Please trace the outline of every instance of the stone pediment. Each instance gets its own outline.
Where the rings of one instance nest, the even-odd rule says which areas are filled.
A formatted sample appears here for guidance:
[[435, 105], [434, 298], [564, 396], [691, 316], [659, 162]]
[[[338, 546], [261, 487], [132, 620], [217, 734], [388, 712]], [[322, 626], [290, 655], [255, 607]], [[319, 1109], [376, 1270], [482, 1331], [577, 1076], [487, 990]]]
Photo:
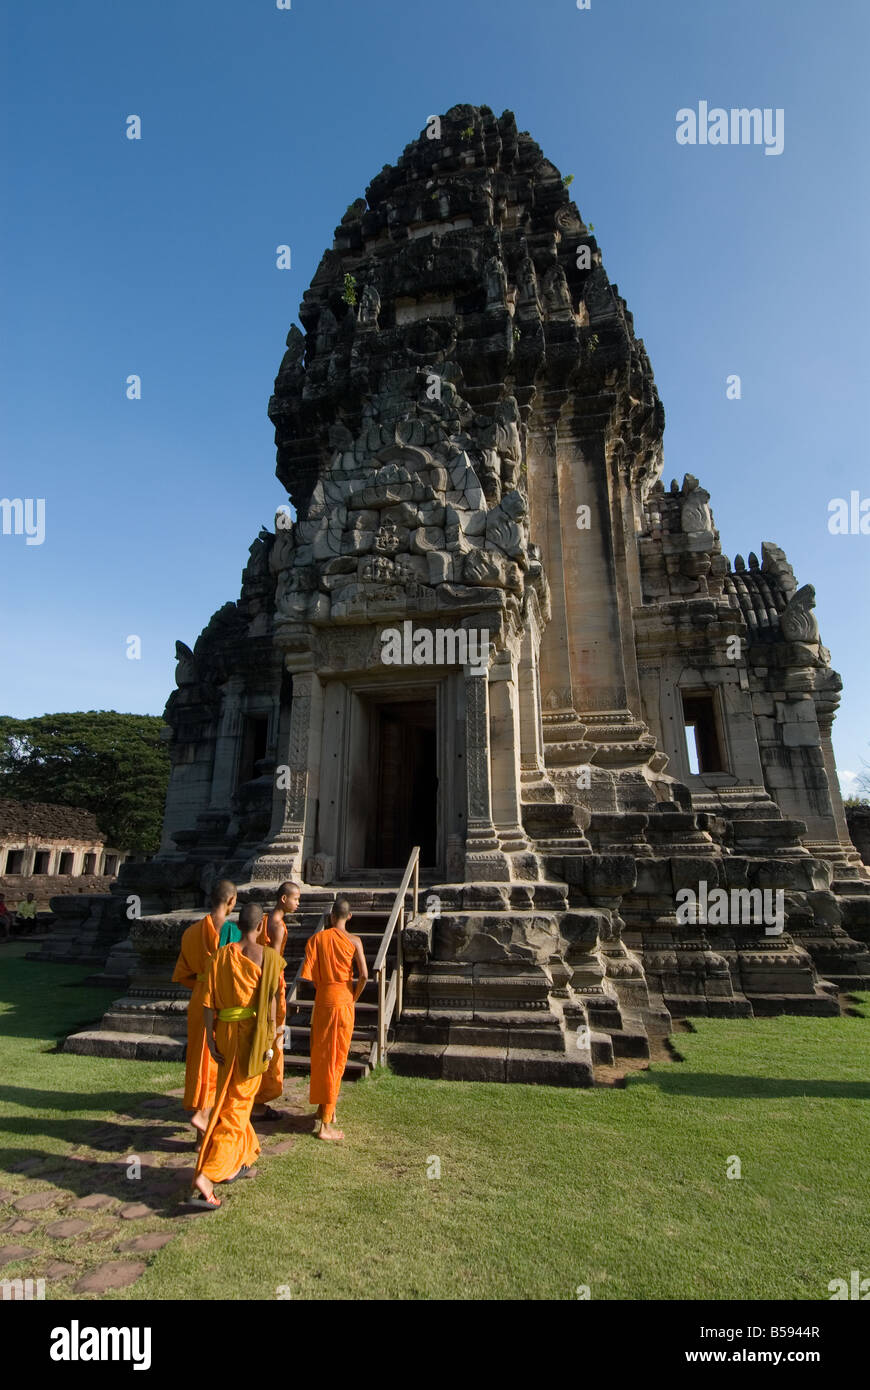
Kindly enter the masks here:
[[[435, 427], [441, 440], [432, 447], [419, 443], [423, 422], [413, 416], [390, 425], [366, 424], [356, 441], [343, 427], [332, 429], [336, 449], [330, 465], [313, 486], [308, 504], [289, 533], [284, 525], [271, 568], [277, 577], [276, 605], [279, 622], [361, 622], [448, 609], [454, 619], [458, 609], [492, 608], [495, 590], [501, 590], [504, 605], [521, 603], [530, 561], [526, 498], [513, 484], [521, 448], [515, 400], [507, 397], [481, 427], [486, 449], [474, 455], [460, 432], [446, 439], [443, 425]], [[539, 587], [544, 579], [537, 565], [528, 581]]]

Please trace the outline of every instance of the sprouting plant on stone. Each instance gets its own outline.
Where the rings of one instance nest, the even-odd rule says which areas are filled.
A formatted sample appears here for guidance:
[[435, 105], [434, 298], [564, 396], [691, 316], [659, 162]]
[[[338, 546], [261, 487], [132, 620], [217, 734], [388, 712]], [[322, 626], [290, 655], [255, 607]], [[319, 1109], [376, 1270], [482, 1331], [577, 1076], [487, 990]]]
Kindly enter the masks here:
[[519, 327], [515, 325], [513, 328], [513, 336], [514, 342], [518, 342], [521, 337], [521, 331]]
[[474, 126], [469, 126], [461, 131], [461, 137], [464, 141], [472, 138], [474, 133]]
[[588, 340], [588, 349], [591, 354], [596, 351], [599, 345], [599, 337], [597, 333], [593, 333]]
[[563, 187], [568, 188], [572, 184], [574, 180], [574, 174], [570, 174], [563, 177], [562, 181]]
[[343, 301], [351, 307], [354, 307], [357, 303], [357, 282], [354, 276], [346, 272], [344, 279], [344, 288], [342, 297]]

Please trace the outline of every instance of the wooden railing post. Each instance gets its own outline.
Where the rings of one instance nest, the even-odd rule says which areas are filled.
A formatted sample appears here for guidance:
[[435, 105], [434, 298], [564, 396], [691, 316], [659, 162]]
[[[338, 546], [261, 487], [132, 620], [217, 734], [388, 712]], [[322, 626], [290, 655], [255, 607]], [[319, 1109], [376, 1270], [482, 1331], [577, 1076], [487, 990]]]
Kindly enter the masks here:
[[374, 1046], [377, 1065], [382, 1065], [386, 1054], [387, 1015], [387, 955], [394, 931], [398, 927], [396, 971], [389, 984], [390, 1017], [396, 1008], [401, 1015], [403, 988], [402, 970], [403, 966], [403, 945], [402, 938], [405, 922], [405, 899], [413, 875], [413, 911], [416, 916], [418, 905], [420, 847], [415, 846], [409, 859], [371, 969], [377, 979], [378, 1001], [377, 1038]]
[[386, 1007], [385, 987], [386, 967], [382, 966], [377, 974], [378, 992], [378, 1022], [377, 1045], [377, 1065], [383, 1065], [386, 1043], [385, 1013]]
[[396, 1010], [396, 1018], [400, 1019], [403, 1005], [403, 936], [405, 921], [405, 910], [403, 905], [400, 911], [398, 924], [396, 965], [397, 975]]

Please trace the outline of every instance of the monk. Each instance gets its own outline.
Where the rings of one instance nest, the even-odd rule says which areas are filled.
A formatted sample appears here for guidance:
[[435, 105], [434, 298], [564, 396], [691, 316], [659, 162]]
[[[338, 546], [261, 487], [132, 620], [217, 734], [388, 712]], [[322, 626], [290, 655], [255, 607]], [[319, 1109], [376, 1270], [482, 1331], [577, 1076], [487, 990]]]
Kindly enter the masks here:
[[283, 959], [271, 947], [260, 945], [257, 939], [261, 921], [261, 908], [252, 903], [243, 906], [239, 921], [241, 941], [219, 949], [212, 962], [203, 1002], [207, 1047], [218, 1069], [215, 1101], [200, 1149], [189, 1206], [216, 1211], [222, 1204], [214, 1194], [215, 1185], [254, 1175], [249, 1169], [261, 1148], [251, 1124], [251, 1112], [262, 1075], [274, 1053], [277, 1030], [277, 999]]
[[[320, 1139], [332, 1141], [344, 1139], [344, 1133], [334, 1125], [335, 1108], [353, 1033], [356, 1003], [365, 988], [368, 972], [361, 939], [347, 932], [346, 924], [352, 915], [348, 901], [340, 897], [333, 905], [326, 925], [308, 940], [300, 978], [314, 982], [317, 989], [311, 1022], [311, 1045], [310, 1102], [318, 1104], [315, 1131]], [[358, 976], [354, 984], [354, 967]]]
[[187, 928], [182, 937], [180, 953], [171, 979], [192, 991], [188, 1009], [184, 1108], [192, 1112], [191, 1123], [200, 1139], [205, 1131], [214, 1097], [217, 1071], [206, 1043], [203, 1009], [203, 1001], [211, 960], [218, 948], [219, 934], [226, 919], [236, 903], [236, 887], [230, 880], [220, 880], [215, 884], [210, 897], [211, 910], [204, 918]]
[[[279, 1037], [274, 1056], [262, 1079], [253, 1110], [253, 1119], [272, 1121], [282, 1119], [282, 1114], [267, 1103], [283, 1094], [284, 1074], [284, 1033], [286, 1018], [286, 1002], [285, 979], [282, 970], [278, 1000], [278, 1013]], [[298, 910], [301, 893], [300, 887], [291, 881], [280, 884], [275, 906], [261, 919], [259, 939], [260, 944], [270, 946], [283, 957], [287, 934], [285, 914], [293, 914]]]

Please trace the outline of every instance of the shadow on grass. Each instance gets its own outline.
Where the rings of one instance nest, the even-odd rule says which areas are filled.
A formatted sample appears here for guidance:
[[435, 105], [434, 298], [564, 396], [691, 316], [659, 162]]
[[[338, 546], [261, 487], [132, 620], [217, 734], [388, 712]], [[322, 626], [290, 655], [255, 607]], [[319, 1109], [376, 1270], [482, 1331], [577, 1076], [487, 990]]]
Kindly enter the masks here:
[[[122, 1152], [135, 1153], [139, 1150], [158, 1150], [164, 1152], [193, 1151], [191, 1138], [169, 1142], [169, 1135], [153, 1127], [138, 1129], [131, 1125], [121, 1125], [109, 1123], [95, 1124], [93, 1117], [62, 1118], [22, 1116], [0, 1117], [0, 1134], [34, 1140], [29, 1150], [29, 1156], [34, 1158], [39, 1152], [37, 1138], [41, 1136], [71, 1147], [86, 1145], [93, 1150], [118, 1155]], [[0, 1170], [9, 1169], [9, 1150], [0, 1149]], [[184, 1121], [173, 1122], [173, 1129], [177, 1131]], [[60, 1158], [56, 1153], [45, 1157]]]
[[92, 970], [53, 963], [48, 969], [43, 962], [28, 961], [20, 957], [0, 954], [0, 972], [2, 995], [0, 1013], [0, 1037], [29, 1038], [40, 1040], [59, 1039], [98, 1023], [110, 1005], [123, 991], [113, 987], [84, 983]]
[[[156, 1093], [153, 1087], [143, 1091], [104, 1091], [40, 1090], [32, 1088], [18, 1087], [0, 1084], [0, 1104], [7, 1103], [21, 1110], [78, 1111], [107, 1111], [119, 1114], [129, 1113], [131, 1109], [143, 1106], [144, 1102], [153, 1100]], [[28, 1116], [26, 1122], [28, 1126], [39, 1123]], [[93, 1118], [83, 1118], [82, 1123], [93, 1125]]]
[[[79, 1156], [60, 1157], [56, 1154], [46, 1154], [44, 1169], [27, 1171], [28, 1182], [46, 1183], [75, 1198], [104, 1194], [125, 1203], [145, 1203], [156, 1215], [169, 1216], [179, 1213], [178, 1203], [192, 1184], [195, 1168], [195, 1154], [192, 1148], [189, 1166], [166, 1168], [142, 1160], [136, 1170], [138, 1177], [128, 1176], [130, 1165], [127, 1155], [111, 1160]], [[7, 1171], [11, 1167], [34, 1157], [33, 1148], [5, 1150], [0, 1170]], [[117, 1212], [107, 1211], [101, 1215], [112, 1218]], [[28, 1210], [22, 1210], [21, 1215], [27, 1218]], [[28, 1196], [36, 1191], [28, 1188]]]
[[[43, 1091], [29, 1091], [0, 1086], [0, 1100], [15, 1106], [19, 1113], [0, 1117], [0, 1134], [35, 1141], [25, 1154], [28, 1159], [38, 1157], [37, 1137], [42, 1136], [70, 1148], [85, 1144], [95, 1152], [121, 1154], [153, 1152], [183, 1154], [194, 1152], [192, 1131], [187, 1113], [178, 1105], [173, 1114], [157, 1115], [142, 1105], [154, 1096], [147, 1092], [137, 1094], [105, 1092], [79, 1096]], [[280, 1121], [267, 1121], [254, 1117], [252, 1123], [258, 1139], [293, 1136], [312, 1131], [314, 1114], [285, 1112]], [[24, 1110], [23, 1106], [50, 1110], [75, 1109], [77, 1105], [98, 1112], [97, 1118], [91, 1113], [65, 1117], [56, 1115], [36, 1116]], [[9, 1149], [0, 1148], [0, 1171], [10, 1171], [14, 1160]], [[67, 1160], [56, 1153], [43, 1153], [44, 1160], [59, 1163]], [[112, 1118], [112, 1114], [133, 1121], [123, 1124]]]
[[742, 1075], [723, 1075], [681, 1071], [653, 1071], [633, 1073], [627, 1079], [629, 1088], [640, 1085], [653, 1086], [663, 1094], [735, 1099], [785, 1099], [808, 1098], [870, 1100], [870, 1082], [853, 1082], [817, 1079], [810, 1080]]

